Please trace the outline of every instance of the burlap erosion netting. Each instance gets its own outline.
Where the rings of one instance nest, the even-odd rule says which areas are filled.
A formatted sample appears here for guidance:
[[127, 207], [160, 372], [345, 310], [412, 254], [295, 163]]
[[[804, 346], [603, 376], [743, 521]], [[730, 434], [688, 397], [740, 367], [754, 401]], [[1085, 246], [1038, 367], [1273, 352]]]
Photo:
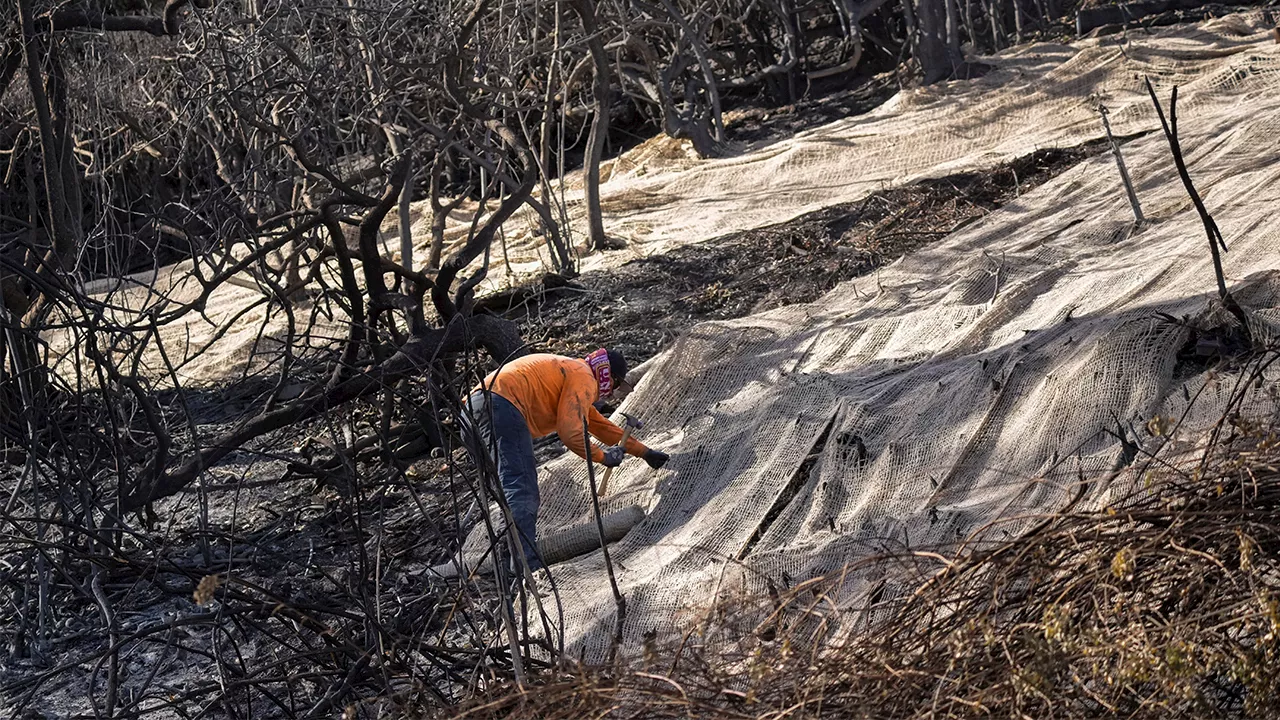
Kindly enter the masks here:
[[[611, 550], [627, 605], [624, 642], [638, 649], [646, 632], [677, 630], [720, 592], [785, 587], [886, 549], [950, 550], [985, 533], [1012, 534], [1074, 499], [1095, 508], [1128, 482], [1106, 480], [1131, 460], [1134, 444], [1159, 444], [1142, 430], [1154, 415], [1179, 417], [1197, 396], [1184, 427], [1203, 428], [1219, 417], [1234, 379], [1178, 359], [1191, 331], [1157, 313], [1209, 324], [1226, 317], [1213, 311], [1214, 277], [1202, 224], [1179, 180], [1164, 136], [1152, 132], [1125, 145], [1126, 159], [1149, 223], [1137, 229], [1111, 156], [1097, 156], [969, 227], [871, 277], [844, 284], [818, 301], [734, 321], [700, 324], [660, 357], [623, 408], [647, 422], [640, 439], [673, 454], [663, 471], [630, 461], [614, 476], [618, 493], [605, 502], [605, 513], [633, 503], [649, 507], [647, 518]], [[1104, 74], [1113, 93], [1130, 100], [1121, 133], [1139, 127], [1138, 82], [1124, 57], [1180, 59], [1159, 73], [1168, 82], [1186, 83], [1178, 109], [1183, 147], [1194, 179], [1231, 248], [1225, 260], [1227, 279], [1260, 339], [1273, 338], [1280, 283], [1280, 50], [1246, 18], [1235, 17], [1133, 43], [1100, 67], [1067, 62], [1024, 103], [1001, 95], [1004, 111], [1040, 114], [1035, 101], [1086, 104]], [[572, 652], [599, 659], [614, 633], [615, 605], [598, 551], [557, 567]], [[590, 515], [582, 460], [568, 455], [543, 467], [541, 533], [581, 522]], [[852, 602], [885, 579], [895, 592], [895, 580], [867, 572], [850, 575], [841, 600]], [[1274, 386], [1265, 383], [1248, 401], [1251, 412], [1274, 412]], [[1191, 74], [1194, 42], [1209, 70]], [[819, 455], [806, 477], [796, 473], [815, 449]], [[914, 148], [922, 152], [939, 138], [930, 132]], [[1037, 131], [1069, 132], [1066, 119]], [[1005, 146], [1030, 148], [1010, 135]]]

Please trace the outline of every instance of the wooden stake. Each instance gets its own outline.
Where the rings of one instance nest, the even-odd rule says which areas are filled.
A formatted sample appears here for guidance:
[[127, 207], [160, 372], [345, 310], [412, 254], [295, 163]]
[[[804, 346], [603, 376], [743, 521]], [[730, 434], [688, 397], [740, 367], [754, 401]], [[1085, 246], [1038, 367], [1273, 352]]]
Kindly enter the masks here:
[[1111, 146], [1112, 153], [1116, 161], [1121, 178], [1126, 190], [1135, 218], [1136, 223], [1140, 224], [1144, 222], [1144, 217], [1129, 175], [1119, 146], [1112, 134], [1108, 119], [1107, 108], [1100, 103], [1098, 107], [1106, 134]]

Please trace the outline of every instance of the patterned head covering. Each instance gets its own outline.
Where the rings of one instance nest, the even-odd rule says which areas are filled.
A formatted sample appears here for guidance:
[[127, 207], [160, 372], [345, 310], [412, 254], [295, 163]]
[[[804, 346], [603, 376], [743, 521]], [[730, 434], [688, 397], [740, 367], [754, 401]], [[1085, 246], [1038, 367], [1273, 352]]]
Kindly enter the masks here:
[[599, 397], [604, 398], [609, 396], [614, 388], [611, 365], [607, 350], [601, 347], [589, 354], [585, 359], [598, 383]]

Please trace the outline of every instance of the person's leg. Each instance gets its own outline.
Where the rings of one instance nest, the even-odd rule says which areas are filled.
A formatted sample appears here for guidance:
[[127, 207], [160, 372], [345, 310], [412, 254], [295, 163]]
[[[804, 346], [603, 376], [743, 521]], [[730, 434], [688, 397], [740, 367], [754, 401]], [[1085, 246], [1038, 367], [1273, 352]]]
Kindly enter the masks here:
[[490, 405], [493, 411], [494, 432], [497, 443], [497, 462], [500, 480], [527, 560], [531, 570], [542, 566], [536, 548], [536, 523], [540, 502], [536, 464], [531, 435], [524, 417], [514, 405], [501, 396], [491, 395]]
[[469, 400], [477, 438], [494, 460], [502, 487], [526, 558], [532, 570], [542, 566], [536, 551], [536, 522], [540, 501], [537, 479], [537, 471], [531, 435], [525, 420], [517, 408], [499, 395], [487, 393], [474, 393]]

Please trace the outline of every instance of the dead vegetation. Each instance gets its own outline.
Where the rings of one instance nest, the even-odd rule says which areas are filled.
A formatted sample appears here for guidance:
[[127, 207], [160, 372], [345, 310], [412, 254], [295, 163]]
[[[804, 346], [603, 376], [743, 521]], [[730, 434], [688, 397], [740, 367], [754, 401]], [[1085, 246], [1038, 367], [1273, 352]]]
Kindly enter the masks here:
[[[673, 131], [719, 143], [718, 87], [770, 86], [795, 101], [797, 79], [858, 64], [863, 30], [847, 5], [822, 14], [843, 19], [838, 35], [802, 59], [789, 10], [747, 3], [780, 24], [737, 55], [720, 48], [722, 74], [708, 73], [701, 33], [728, 44], [751, 27], [685, 26], [686, 4], [514, 4], [482, 0], [442, 16], [429, 7], [400, 2], [254, 3], [250, 14], [228, 4], [169, 0], [160, 16], [119, 3], [18, 2], [0, 50], [0, 138], [7, 161], [0, 224], [0, 283], [4, 289], [0, 354], [0, 619], [4, 647], [0, 700], [12, 716], [143, 717], [303, 717], [453, 710], [478, 691], [495, 701], [472, 712], [552, 715], [618, 701], [654, 713], [811, 711], [783, 682], [817, 692], [819, 710], [942, 697], [948, 708], [1036, 708], [1036, 682], [1001, 686], [972, 655], [970, 683], [936, 683], [954, 658], [925, 631], [925, 645], [847, 645], [855, 665], [799, 652], [814, 614], [785, 612], [829, 597], [818, 583], [793, 597], [762, 598], [772, 623], [757, 634], [751, 605], [717, 608], [712, 626], [727, 643], [723, 654], [656, 640], [638, 671], [585, 669], [569, 674], [546, 661], [564, 649], [535, 639], [536, 616], [501, 632], [511, 579], [444, 587], [419, 572], [456, 548], [459, 533], [496, 494], [492, 468], [471, 468], [460, 457], [455, 403], [487, 366], [522, 345], [511, 325], [475, 310], [474, 289], [488, 269], [471, 272], [506, 217], [525, 204], [547, 223], [547, 240], [567, 269], [548, 180], [590, 115], [594, 159], [610, 108], [592, 22], [608, 21], [618, 86]], [[604, 341], [644, 358], [688, 323], [803, 301], [976, 217], [1071, 158], [1068, 152], [997, 172], [928, 184], [710, 245], [719, 255], [645, 259], [638, 277], [565, 292], [562, 321], [526, 320], [526, 339], [570, 353]], [[145, 352], [164, 354], [167, 330], [204, 313], [215, 291], [236, 282], [257, 287], [255, 305], [289, 321], [282, 339], [261, 353], [268, 371], [228, 389], [186, 387], [170, 363], [159, 378], [139, 370]], [[377, 245], [381, 220], [423, 190], [439, 205], [442, 184], [496, 208], [447, 256], [435, 242], [428, 273]], [[189, 255], [200, 279], [197, 297], [164, 297], [162, 306], [113, 320], [118, 298], [94, 296], [87, 282], [159, 261], [162, 251]], [[1021, 585], [975, 569], [934, 585], [935, 597], [981, 609], [989, 590]], [[990, 46], [1023, 37], [1021, 11], [1046, 3], [965, 4], [966, 19], [991, 19]], [[120, 103], [97, 75], [123, 61], [170, 102]], [[331, 353], [308, 353], [319, 315], [345, 323]], [[77, 372], [54, 371], [48, 337], [70, 332]], [[1006, 646], [1010, 668], [1040, 660], [1034, 632]], [[143, 52], [108, 38], [137, 31], [166, 36]], [[495, 690], [520, 675], [521, 663], [534, 681], [513, 701]], [[995, 601], [983, 614], [1000, 633], [1015, 610]], [[1195, 552], [1229, 562], [1216, 534]], [[922, 663], [905, 686], [892, 660]], [[651, 306], [626, 304], [657, 285], [664, 289]], [[1227, 634], [1262, 647], [1251, 624]], [[895, 609], [906, 634], [924, 618]], [[889, 38], [885, 46], [907, 54], [911, 38]], [[967, 626], [955, 636], [967, 642], [987, 636]], [[1272, 548], [1270, 535], [1255, 531], [1248, 542]], [[933, 37], [942, 3], [930, 0]], [[643, 40], [663, 51], [651, 66]], [[1072, 605], [1082, 624], [1097, 612]], [[121, 259], [99, 249], [125, 244]], [[1259, 683], [1244, 679], [1246, 701]], [[1249, 567], [1271, 567], [1250, 553]]]

